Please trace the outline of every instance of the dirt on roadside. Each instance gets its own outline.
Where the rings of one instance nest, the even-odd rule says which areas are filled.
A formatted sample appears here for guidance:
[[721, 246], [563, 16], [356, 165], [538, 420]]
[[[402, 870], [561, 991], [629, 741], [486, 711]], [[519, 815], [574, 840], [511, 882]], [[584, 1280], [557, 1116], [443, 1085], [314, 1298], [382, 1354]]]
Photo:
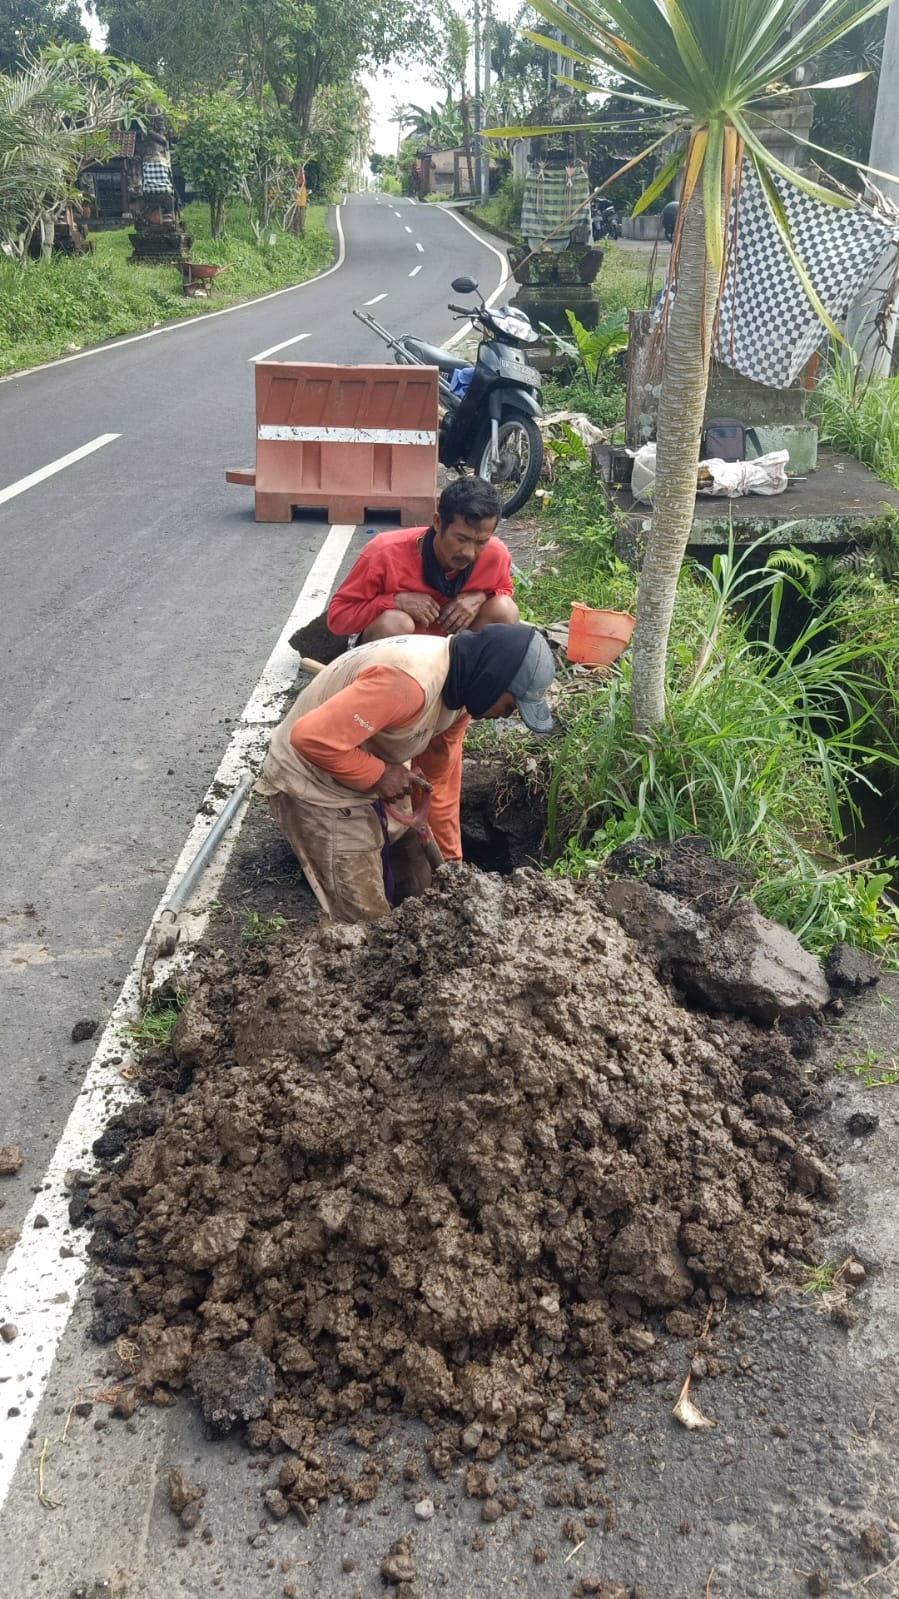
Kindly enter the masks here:
[[367, 928], [321, 924], [300, 938], [217, 962], [203, 975], [175, 1034], [176, 1053], [193, 1086], [168, 1101], [123, 1168], [102, 1180], [92, 1199], [96, 1256], [118, 1266], [102, 1307], [100, 1335], [127, 1328], [139, 1351], [138, 1385], [192, 1388], [215, 1429], [249, 1421], [250, 1442], [296, 1453], [284, 1490], [297, 1502], [324, 1498], [330, 1483], [315, 1440], [333, 1425], [397, 1406], [443, 1429], [436, 1460], [457, 1459], [466, 1428], [486, 1455], [508, 1442], [590, 1464], [596, 1443], [583, 1441], [627, 1375], [655, 1380], [655, 1339], [644, 1318], [656, 1311], [670, 1332], [696, 1337], [727, 1293], [763, 1294], [772, 1264], [803, 1252], [813, 1235], [816, 1195], [834, 1188], [805, 1120], [813, 1093], [779, 1035], [687, 1013], [655, 979], [619, 926], [603, 914], [598, 890], [521, 871], [505, 879], [464, 867], [440, 874], [431, 893]]

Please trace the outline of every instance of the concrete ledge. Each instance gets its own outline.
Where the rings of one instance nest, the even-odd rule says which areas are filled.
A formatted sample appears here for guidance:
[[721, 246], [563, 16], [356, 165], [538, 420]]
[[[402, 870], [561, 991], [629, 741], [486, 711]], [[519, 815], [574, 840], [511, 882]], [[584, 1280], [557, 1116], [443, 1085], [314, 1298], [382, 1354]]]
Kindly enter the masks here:
[[[810, 479], [793, 481], [783, 495], [770, 498], [750, 496], [735, 500], [698, 498], [688, 548], [692, 551], [725, 547], [732, 536], [739, 547], [763, 538], [774, 547], [798, 546], [826, 551], [853, 543], [891, 510], [899, 512], [899, 493], [888, 486], [853, 457], [823, 449], [818, 454], [818, 469]], [[636, 506], [629, 492], [610, 492], [611, 506], [622, 514], [622, 525], [615, 547], [620, 558], [635, 566], [640, 564], [652, 513], [651, 507]]]

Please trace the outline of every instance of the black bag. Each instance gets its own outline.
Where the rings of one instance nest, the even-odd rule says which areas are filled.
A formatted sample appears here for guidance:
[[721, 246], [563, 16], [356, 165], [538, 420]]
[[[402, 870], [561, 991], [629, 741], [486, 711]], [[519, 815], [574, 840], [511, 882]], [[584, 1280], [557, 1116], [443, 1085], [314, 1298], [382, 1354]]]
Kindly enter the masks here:
[[701, 439], [700, 459], [705, 460], [712, 458], [730, 462], [744, 461], [746, 457], [746, 444], [750, 443], [758, 456], [763, 453], [755, 428], [748, 428], [737, 419], [720, 417], [706, 420]]

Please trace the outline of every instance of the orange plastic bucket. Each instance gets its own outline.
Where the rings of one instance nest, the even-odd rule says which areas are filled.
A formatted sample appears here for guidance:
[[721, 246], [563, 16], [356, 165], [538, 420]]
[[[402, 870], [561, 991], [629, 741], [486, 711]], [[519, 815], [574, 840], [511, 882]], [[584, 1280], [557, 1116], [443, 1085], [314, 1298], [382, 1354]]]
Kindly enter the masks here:
[[572, 663], [588, 665], [610, 665], [617, 660], [629, 644], [637, 620], [631, 613], [591, 608], [581, 602], [572, 602], [567, 655]]

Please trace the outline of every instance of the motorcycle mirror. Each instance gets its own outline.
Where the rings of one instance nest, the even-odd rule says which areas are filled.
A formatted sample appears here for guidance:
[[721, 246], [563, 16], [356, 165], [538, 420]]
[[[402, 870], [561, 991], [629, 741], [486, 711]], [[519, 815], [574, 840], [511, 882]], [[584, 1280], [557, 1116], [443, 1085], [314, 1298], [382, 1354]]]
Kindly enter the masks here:
[[451, 282], [451, 287], [454, 292], [460, 294], [470, 294], [478, 291], [478, 284], [469, 277], [459, 277]]

